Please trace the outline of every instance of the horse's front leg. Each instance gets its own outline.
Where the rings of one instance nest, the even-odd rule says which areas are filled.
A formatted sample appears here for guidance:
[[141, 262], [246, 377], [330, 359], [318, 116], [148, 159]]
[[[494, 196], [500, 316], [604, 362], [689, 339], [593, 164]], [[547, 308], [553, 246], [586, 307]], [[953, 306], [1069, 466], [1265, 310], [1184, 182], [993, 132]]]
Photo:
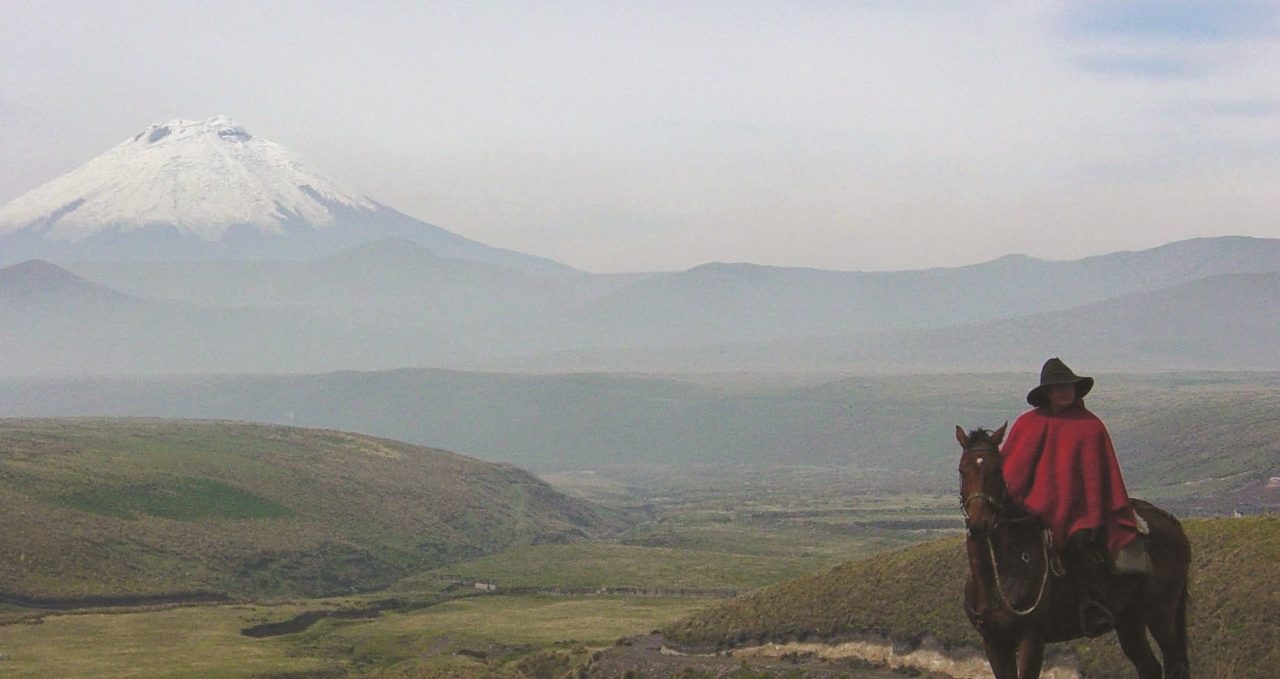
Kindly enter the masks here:
[[1018, 675], [1019, 679], [1036, 679], [1040, 677], [1044, 655], [1045, 643], [1040, 636], [1029, 633], [1021, 639], [1018, 647], [1017, 658], [1019, 668]]
[[994, 675], [995, 679], [1018, 679], [1018, 669], [1016, 655], [1016, 644], [1014, 640], [993, 639], [985, 635], [983, 641], [984, 650]]

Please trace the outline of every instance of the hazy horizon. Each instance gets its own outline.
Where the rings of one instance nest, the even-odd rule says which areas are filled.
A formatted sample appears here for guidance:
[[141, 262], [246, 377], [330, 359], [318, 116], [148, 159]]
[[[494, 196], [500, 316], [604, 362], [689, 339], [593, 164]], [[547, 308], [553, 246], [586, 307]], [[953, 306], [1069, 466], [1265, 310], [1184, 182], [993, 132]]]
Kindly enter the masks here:
[[254, 133], [294, 149], [321, 171], [397, 209], [464, 236], [600, 272], [677, 270], [716, 260], [844, 270], [914, 269], [977, 263], [1013, 253], [1062, 260], [1218, 235], [1280, 236], [1280, 9], [1266, 3], [840, 3], [677, 6], [612, 3], [375, 5], [225, 3], [208, 7], [137, 2], [4, 5], [0, 9], [0, 204], [75, 168], [153, 122], [228, 114]]

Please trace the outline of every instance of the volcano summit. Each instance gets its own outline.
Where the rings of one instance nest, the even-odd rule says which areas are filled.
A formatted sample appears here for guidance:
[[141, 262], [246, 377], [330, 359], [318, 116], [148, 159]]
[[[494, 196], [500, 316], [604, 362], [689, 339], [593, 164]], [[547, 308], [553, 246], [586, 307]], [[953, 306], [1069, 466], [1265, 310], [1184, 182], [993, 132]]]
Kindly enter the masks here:
[[275, 143], [253, 135], [224, 115], [201, 121], [176, 120], [152, 125], [71, 172], [37, 188], [0, 207], [0, 264], [31, 258], [75, 260], [301, 259], [325, 255], [370, 241], [391, 237], [408, 239], [440, 256], [486, 262], [523, 270], [568, 270], [552, 261], [485, 245], [415, 219], [312, 171], [290, 151]]

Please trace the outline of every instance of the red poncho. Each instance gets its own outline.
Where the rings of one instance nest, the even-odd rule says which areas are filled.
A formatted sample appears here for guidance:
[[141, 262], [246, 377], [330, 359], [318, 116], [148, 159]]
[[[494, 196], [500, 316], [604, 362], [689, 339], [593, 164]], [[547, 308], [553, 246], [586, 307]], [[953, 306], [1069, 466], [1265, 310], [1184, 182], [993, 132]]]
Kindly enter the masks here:
[[1136, 522], [1108, 432], [1101, 420], [1080, 404], [1066, 412], [1054, 414], [1046, 407], [1026, 412], [1015, 421], [1002, 447], [1003, 472], [1011, 498], [1043, 521], [1052, 532], [1055, 548], [1062, 549], [1067, 543], [1068, 536], [1079, 530], [1104, 527], [1109, 551], [1114, 554], [1137, 535]]

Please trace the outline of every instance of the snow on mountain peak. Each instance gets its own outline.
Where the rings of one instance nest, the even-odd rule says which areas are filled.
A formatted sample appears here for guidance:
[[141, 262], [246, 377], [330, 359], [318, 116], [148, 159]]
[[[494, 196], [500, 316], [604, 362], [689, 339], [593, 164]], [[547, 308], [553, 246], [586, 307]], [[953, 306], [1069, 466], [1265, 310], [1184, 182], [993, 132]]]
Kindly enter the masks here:
[[126, 231], [158, 224], [170, 225], [206, 241], [219, 240], [231, 226], [251, 226], [266, 232], [280, 232], [287, 223], [303, 222], [318, 230], [334, 224], [333, 205], [373, 210], [381, 207], [369, 198], [309, 171], [294, 154], [273, 142], [256, 137], [225, 115], [198, 121], [176, 119], [152, 125], [71, 172], [49, 182], [0, 207], [0, 235], [31, 229], [52, 241], [77, 242], [111, 228]]
[[226, 141], [235, 142], [245, 142], [253, 138], [243, 128], [227, 116], [221, 115], [202, 121], [192, 121], [177, 119], [162, 123], [154, 123], [131, 139], [135, 143], [154, 144], [162, 141], [169, 143], [203, 134], [213, 134]]

